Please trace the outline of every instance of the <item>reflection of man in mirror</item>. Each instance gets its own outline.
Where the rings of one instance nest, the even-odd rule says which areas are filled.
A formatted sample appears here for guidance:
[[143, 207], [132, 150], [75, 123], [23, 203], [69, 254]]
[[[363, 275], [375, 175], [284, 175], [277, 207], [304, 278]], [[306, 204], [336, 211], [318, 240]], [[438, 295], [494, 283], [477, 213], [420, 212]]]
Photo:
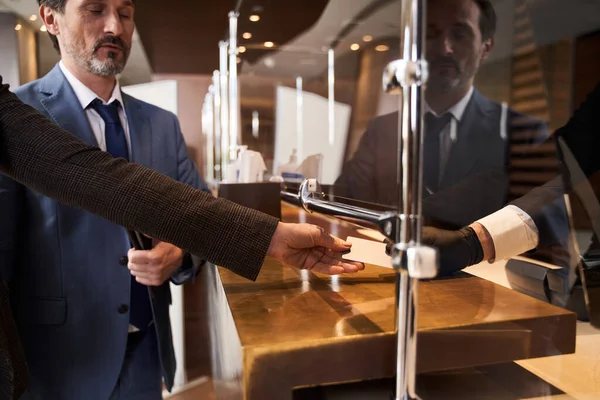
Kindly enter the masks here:
[[[427, 16], [426, 52], [430, 73], [426, 91], [423, 175], [424, 187], [423, 214], [430, 219], [446, 226], [463, 226], [502, 207], [507, 202], [509, 144], [531, 144], [540, 142], [546, 138], [546, 126], [542, 121], [527, 117], [484, 97], [473, 85], [476, 73], [493, 48], [496, 25], [496, 15], [490, 0], [428, 0]], [[398, 149], [398, 112], [372, 119], [355, 155], [344, 167], [341, 175], [336, 182], [336, 193], [356, 199], [398, 206], [396, 185]]]

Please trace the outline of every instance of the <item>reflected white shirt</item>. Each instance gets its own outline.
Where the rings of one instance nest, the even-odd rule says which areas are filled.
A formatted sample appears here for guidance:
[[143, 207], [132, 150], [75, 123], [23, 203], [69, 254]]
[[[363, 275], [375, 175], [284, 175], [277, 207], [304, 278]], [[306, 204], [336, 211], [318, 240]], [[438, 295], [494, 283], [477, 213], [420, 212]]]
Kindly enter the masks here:
[[508, 205], [502, 209], [475, 222], [477, 222], [484, 226], [492, 238], [495, 251], [495, 259], [489, 261], [491, 262], [502, 259], [506, 259], [526, 252], [537, 247], [539, 240], [539, 232], [532, 218], [523, 210], [513, 205]]

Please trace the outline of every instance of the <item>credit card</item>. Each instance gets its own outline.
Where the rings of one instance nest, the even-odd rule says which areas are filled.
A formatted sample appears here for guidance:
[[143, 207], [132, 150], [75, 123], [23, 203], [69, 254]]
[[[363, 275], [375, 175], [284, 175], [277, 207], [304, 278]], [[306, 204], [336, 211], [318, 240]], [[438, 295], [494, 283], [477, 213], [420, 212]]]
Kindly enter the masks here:
[[386, 254], [386, 243], [349, 236], [346, 240], [352, 244], [350, 251], [342, 255], [342, 258], [347, 260], [360, 262], [377, 266], [388, 268], [392, 268], [392, 264], [391, 257]]

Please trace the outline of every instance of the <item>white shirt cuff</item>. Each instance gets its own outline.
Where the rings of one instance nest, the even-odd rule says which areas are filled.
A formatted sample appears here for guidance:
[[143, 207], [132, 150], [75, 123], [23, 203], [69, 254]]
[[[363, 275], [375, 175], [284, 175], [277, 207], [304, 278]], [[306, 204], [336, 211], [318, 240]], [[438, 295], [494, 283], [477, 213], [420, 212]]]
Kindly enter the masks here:
[[479, 223], [484, 226], [492, 238], [494, 244], [496, 260], [505, 259], [518, 255], [537, 247], [539, 240], [539, 234], [534, 222], [530, 216], [524, 211], [514, 205], [510, 205], [477, 221]]

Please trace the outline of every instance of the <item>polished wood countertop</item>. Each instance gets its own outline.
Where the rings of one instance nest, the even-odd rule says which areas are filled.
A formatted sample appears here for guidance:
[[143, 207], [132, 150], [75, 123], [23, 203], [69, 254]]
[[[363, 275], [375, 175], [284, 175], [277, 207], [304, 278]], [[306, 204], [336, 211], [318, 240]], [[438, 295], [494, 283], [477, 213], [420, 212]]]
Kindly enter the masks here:
[[[219, 397], [257, 399], [266, 398], [291, 399], [291, 388], [327, 383], [371, 379], [393, 376], [395, 365], [394, 307], [396, 274], [390, 269], [367, 265], [365, 270], [354, 275], [327, 276], [285, 267], [271, 259], [267, 259], [256, 282], [250, 282], [221, 267], [215, 277], [222, 285], [220, 311], [227, 309], [227, 321], [221, 320], [221, 330], [215, 333], [224, 346], [226, 342], [232, 346], [216, 355], [215, 389]], [[450, 278], [420, 282], [418, 293], [418, 372], [445, 370], [574, 352], [576, 315], [469, 274], [460, 274]], [[282, 218], [284, 222], [307, 222], [319, 225], [344, 239], [349, 235], [362, 236], [353, 225], [321, 215], [309, 214], [299, 208], [283, 203]]]

